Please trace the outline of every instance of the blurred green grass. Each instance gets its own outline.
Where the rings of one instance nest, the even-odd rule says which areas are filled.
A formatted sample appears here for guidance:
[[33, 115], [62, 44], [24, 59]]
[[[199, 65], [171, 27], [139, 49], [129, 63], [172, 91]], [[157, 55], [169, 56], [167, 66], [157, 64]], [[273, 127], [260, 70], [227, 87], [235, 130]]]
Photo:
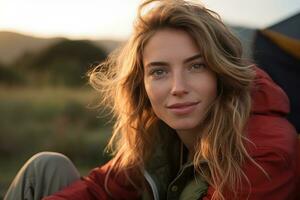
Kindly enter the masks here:
[[103, 116], [99, 110], [89, 108], [97, 101], [97, 96], [91, 89], [85, 88], [67, 88], [59, 87], [55, 88], [51, 87], [41, 88], [9, 88], [1, 87], [0, 90], [0, 198], [3, 196], [13, 178], [24, 162], [34, 154], [43, 151], [53, 151], [62, 153], [68, 156], [78, 168], [82, 175], [86, 175], [89, 170], [104, 163], [109, 159], [108, 155], [104, 153], [104, 149], [110, 136], [111, 130], [111, 124], [107, 123], [109, 120], [108, 116]]

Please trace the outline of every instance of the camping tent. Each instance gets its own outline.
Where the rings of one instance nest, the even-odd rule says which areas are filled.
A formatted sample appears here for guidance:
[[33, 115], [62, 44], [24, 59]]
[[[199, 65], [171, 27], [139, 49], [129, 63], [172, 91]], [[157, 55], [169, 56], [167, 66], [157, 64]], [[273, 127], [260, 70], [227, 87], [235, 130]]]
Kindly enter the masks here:
[[262, 30], [257, 30], [253, 46], [253, 57], [256, 63], [269, 74], [276, 83], [282, 87], [289, 97], [291, 105], [291, 112], [287, 117], [296, 128], [299, 134], [300, 132], [300, 13], [299, 13], [291, 17], [272, 26]]

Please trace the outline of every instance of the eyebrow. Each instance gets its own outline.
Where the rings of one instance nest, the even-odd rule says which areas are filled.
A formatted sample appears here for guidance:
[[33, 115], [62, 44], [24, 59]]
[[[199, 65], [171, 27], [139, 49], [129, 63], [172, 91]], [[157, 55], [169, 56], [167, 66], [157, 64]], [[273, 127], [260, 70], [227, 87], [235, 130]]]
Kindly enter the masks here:
[[[156, 61], [148, 63], [145, 67], [149, 67], [161, 65], [159, 66], [167, 66], [168, 64], [167, 62], [159, 61]], [[185, 63], [187, 63], [200, 58], [203, 58], [201, 54], [197, 54], [195, 55], [185, 59], [184, 62]]]

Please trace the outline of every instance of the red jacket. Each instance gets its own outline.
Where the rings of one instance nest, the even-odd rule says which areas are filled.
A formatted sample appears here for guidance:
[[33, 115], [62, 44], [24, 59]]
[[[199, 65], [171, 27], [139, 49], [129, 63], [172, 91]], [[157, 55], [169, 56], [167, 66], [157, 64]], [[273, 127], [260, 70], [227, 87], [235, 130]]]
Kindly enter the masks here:
[[[259, 69], [256, 69], [257, 77], [255, 82], [255, 86], [252, 92], [252, 113], [248, 123], [248, 138], [254, 143], [247, 145], [247, 149], [250, 155], [269, 175], [269, 180], [264, 173], [255, 166], [249, 162], [244, 165], [244, 171], [251, 183], [252, 187], [252, 191], [235, 191], [239, 194], [237, 199], [247, 199], [249, 193], [249, 200], [293, 200], [300, 199], [300, 195], [299, 173], [300, 169], [299, 160], [300, 151], [298, 143], [299, 143], [295, 129], [284, 117], [289, 113], [289, 101], [286, 95], [271, 79], [266, 73]], [[210, 187], [208, 190], [208, 195], [203, 200], [210, 200], [214, 190]], [[229, 196], [225, 199], [231, 199]]]
[[[237, 195], [237, 199], [262, 200], [291, 200], [300, 199], [299, 174], [300, 168], [299, 161], [300, 151], [296, 132], [292, 125], [284, 118], [289, 113], [289, 101], [286, 95], [270, 78], [266, 73], [259, 69], [255, 69], [257, 74], [252, 94], [252, 113], [248, 123], [248, 133], [247, 137], [252, 143], [247, 144], [246, 147], [250, 155], [265, 171], [268, 175], [268, 177], [256, 166], [250, 162], [246, 162], [243, 169], [251, 184], [251, 192], [245, 187], [234, 191]], [[110, 162], [105, 165], [95, 169], [86, 177], [81, 180], [77, 181], [61, 191], [43, 200], [64, 200], [68, 199], [77, 200], [88, 200], [125, 199], [131, 200], [139, 198], [139, 193], [127, 182], [125, 177], [121, 175], [114, 179], [110, 179], [108, 183], [110, 190], [113, 194], [113, 198], [105, 191], [104, 186], [105, 176], [110, 166]], [[207, 200], [211, 199], [214, 189], [209, 186], [206, 196], [202, 199]], [[229, 192], [225, 194], [225, 199], [232, 199], [233, 194]]]

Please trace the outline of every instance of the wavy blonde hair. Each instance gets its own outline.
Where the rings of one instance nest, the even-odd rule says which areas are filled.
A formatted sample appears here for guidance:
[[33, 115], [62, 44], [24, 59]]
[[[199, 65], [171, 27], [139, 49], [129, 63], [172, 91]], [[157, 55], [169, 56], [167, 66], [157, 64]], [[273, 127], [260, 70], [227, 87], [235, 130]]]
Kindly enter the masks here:
[[[153, 141], [159, 132], [156, 131], [159, 120], [155, 115], [152, 109], [144, 87], [144, 72], [142, 60], [144, 47], [152, 36], [161, 29], [167, 28], [183, 30], [190, 35], [201, 49], [206, 65], [216, 74], [218, 81], [218, 97], [211, 106], [204, 119], [201, 134], [195, 147], [194, 163], [195, 171], [204, 178], [215, 190], [212, 199], [224, 199], [224, 190], [235, 191], [237, 187], [241, 186], [241, 182], [244, 178], [249, 182], [241, 167], [246, 159], [252, 160], [244, 147], [245, 137], [245, 127], [250, 114], [251, 103], [250, 90], [254, 75], [253, 66], [245, 64], [242, 58], [242, 47], [239, 41], [224, 24], [216, 13], [200, 5], [182, 0], [147, 0], [140, 5], [133, 33], [125, 45], [110, 55], [106, 61], [95, 68], [89, 75], [90, 84], [101, 93], [102, 99], [101, 104], [111, 108], [115, 121], [112, 137], [108, 145], [114, 156], [111, 170], [118, 172], [130, 169], [138, 169], [136, 176], [142, 176], [141, 172], [144, 167], [144, 162], [148, 159], [155, 144]], [[204, 160], [206, 161], [206, 167], [199, 163]]]

